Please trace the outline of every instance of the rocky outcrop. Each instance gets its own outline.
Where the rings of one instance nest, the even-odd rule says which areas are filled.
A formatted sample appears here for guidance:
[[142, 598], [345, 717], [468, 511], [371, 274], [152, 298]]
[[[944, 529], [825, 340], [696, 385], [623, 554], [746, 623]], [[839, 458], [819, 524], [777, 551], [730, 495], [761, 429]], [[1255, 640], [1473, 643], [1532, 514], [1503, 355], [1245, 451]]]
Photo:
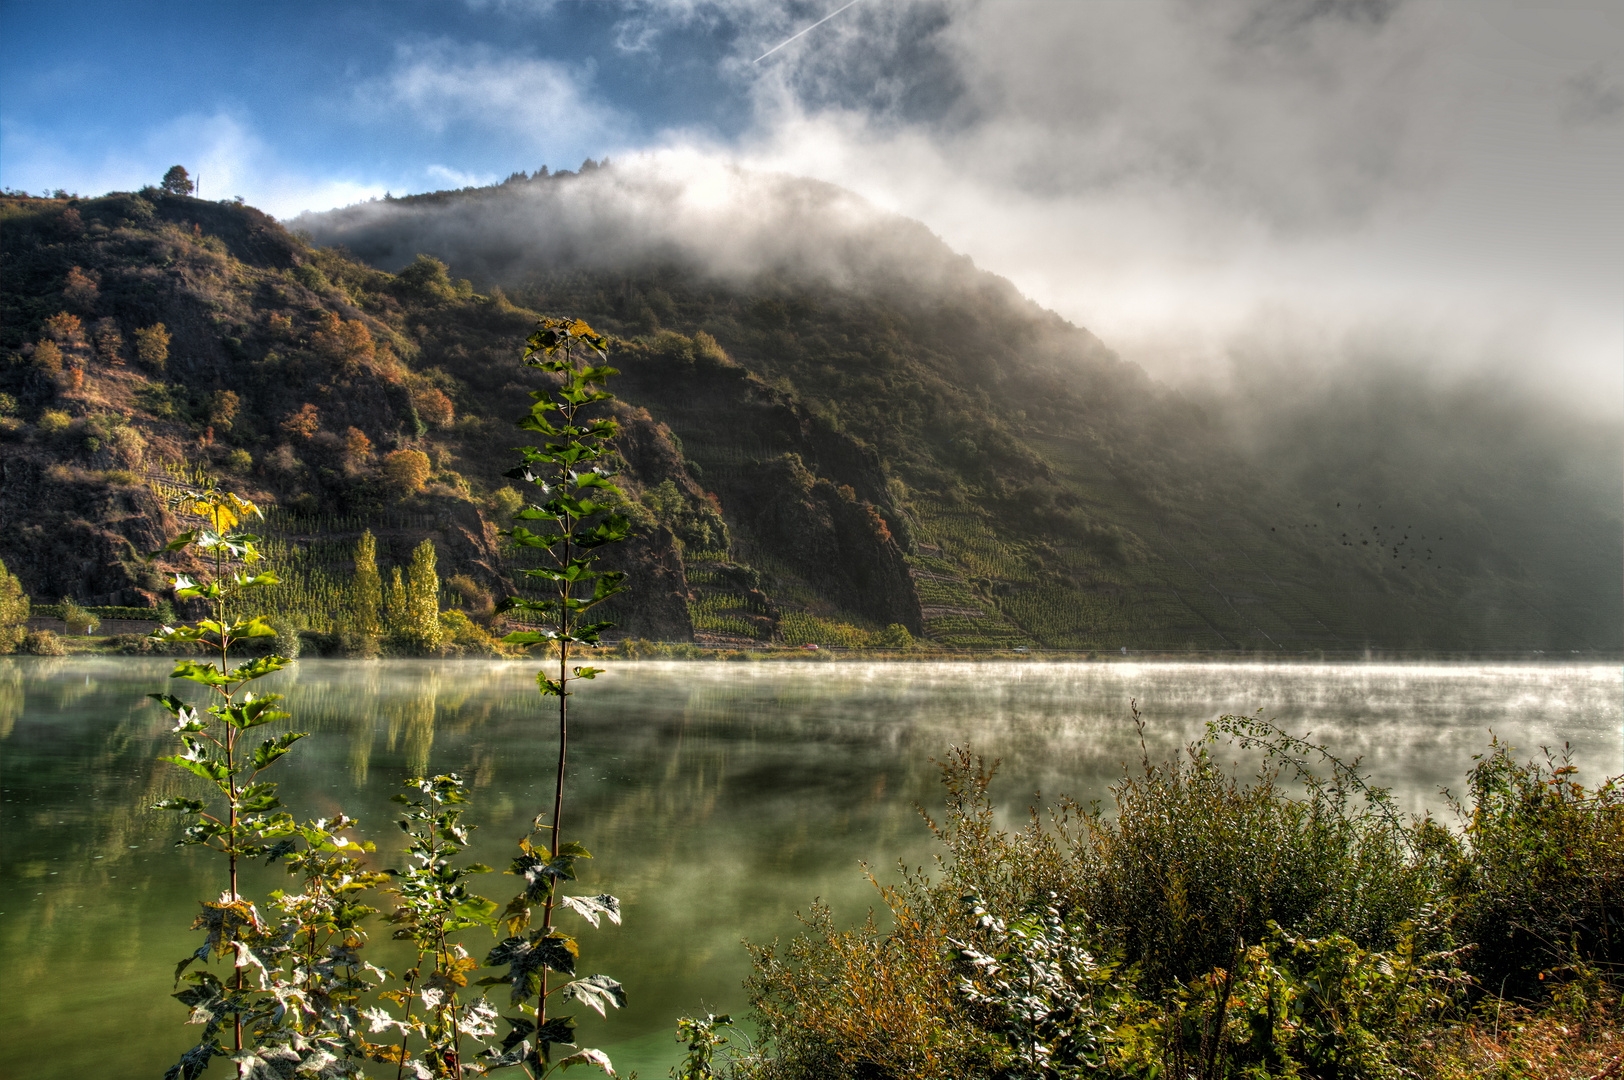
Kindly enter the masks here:
[[604, 634], [608, 639], [635, 638], [663, 641], [693, 641], [694, 631], [688, 607], [688, 591], [683, 560], [674, 536], [669, 529], [661, 527], [651, 531], [634, 535], [625, 542], [605, 548], [601, 565], [604, 569], [619, 570], [626, 574], [626, 591], [593, 610], [590, 617], [613, 622], [615, 626]]
[[923, 616], [905, 558], [873, 504], [857, 498], [854, 489], [814, 475], [796, 454], [788, 454], [748, 471], [729, 499], [754, 541], [836, 603], [880, 623], [900, 623], [916, 635], [924, 632]]
[[101, 474], [62, 464], [51, 464], [12, 445], [0, 452], [0, 560], [32, 596], [52, 599], [67, 595], [85, 604], [141, 607], [151, 605], [164, 585], [161, 577], [141, 556], [162, 546], [179, 527], [147, 488], [108, 482]]

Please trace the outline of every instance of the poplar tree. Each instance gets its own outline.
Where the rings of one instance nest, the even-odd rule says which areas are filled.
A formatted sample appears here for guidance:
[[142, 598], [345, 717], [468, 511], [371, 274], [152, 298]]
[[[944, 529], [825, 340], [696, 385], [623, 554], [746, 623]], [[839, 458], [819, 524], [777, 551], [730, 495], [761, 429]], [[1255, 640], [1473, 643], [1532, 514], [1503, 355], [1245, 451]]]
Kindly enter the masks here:
[[439, 622], [439, 581], [436, 570], [437, 557], [433, 542], [426, 538], [414, 551], [407, 574], [406, 595], [404, 606], [404, 636], [413, 647], [425, 651], [436, 649], [441, 641], [441, 630]]
[[13, 651], [21, 642], [26, 632], [26, 626], [30, 611], [30, 599], [22, 589], [18, 579], [7, 571], [4, 563], [0, 560], [0, 653]]
[[355, 631], [368, 636], [377, 636], [381, 633], [380, 617], [382, 606], [382, 583], [376, 560], [376, 539], [368, 529], [358, 541], [355, 552], [355, 570], [351, 587], [351, 609]]
[[385, 594], [385, 634], [391, 638], [401, 637], [405, 634], [407, 626], [407, 591], [400, 567], [392, 567], [391, 580]]

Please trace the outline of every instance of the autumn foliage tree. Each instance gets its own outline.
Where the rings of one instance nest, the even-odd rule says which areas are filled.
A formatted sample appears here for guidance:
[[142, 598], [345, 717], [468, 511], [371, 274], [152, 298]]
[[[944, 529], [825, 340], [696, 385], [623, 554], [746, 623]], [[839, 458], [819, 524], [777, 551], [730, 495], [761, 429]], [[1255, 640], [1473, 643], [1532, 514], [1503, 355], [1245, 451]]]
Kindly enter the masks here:
[[314, 437], [320, 428], [320, 417], [318, 411], [314, 405], [307, 403], [296, 410], [288, 414], [282, 421], [280, 426], [283, 432], [291, 437], [308, 440]]
[[310, 344], [315, 351], [331, 362], [343, 368], [348, 375], [357, 373], [375, 358], [376, 347], [370, 332], [361, 320], [343, 320], [331, 312], [323, 312], [318, 319], [316, 329], [311, 333]]
[[32, 355], [32, 362], [40, 371], [48, 377], [54, 379], [60, 375], [63, 369], [63, 359], [61, 349], [49, 339], [45, 339], [37, 344]]
[[72, 347], [83, 345], [85, 341], [83, 324], [79, 317], [65, 311], [46, 319], [44, 328], [47, 337], [61, 346]]
[[168, 356], [168, 352], [171, 336], [162, 322], [135, 331], [137, 357], [144, 363], [160, 373], [164, 369]]
[[212, 426], [223, 432], [230, 431], [240, 408], [240, 399], [238, 394], [230, 390], [219, 390], [212, 395], [209, 402], [209, 421]]
[[95, 322], [93, 330], [93, 340], [96, 353], [104, 363], [120, 364], [123, 347], [123, 338], [116, 321], [111, 318], [104, 318]]
[[409, 493], [420, 492], [426, 484], [431, 471], [430, 461], [427, 455], [415, 449], [406, 448], [392, 452], [385, 457], [383, 465], [384, 474], [390, 483]]
[[454, 405], [444, 391], [431, 387], [420, 391], [413, 398], [413, 403], [419, 415], [424, 421], [437, 427], [444, 428], [450, 426], [454, 420]]
[[73, 266], [67, 276], [64, 289], [64, 298], [72, 305], [88, 313], [93, 312], [99, 297], [99, 276], [93, 271], [87, 272], [78, 266]]
[[353, 471], [360, 469], [370, 461], [372, 456], [372, 443], [366, 434], [352, 425], [346, 431], [344, 436], [345, 456], [345, 467]]

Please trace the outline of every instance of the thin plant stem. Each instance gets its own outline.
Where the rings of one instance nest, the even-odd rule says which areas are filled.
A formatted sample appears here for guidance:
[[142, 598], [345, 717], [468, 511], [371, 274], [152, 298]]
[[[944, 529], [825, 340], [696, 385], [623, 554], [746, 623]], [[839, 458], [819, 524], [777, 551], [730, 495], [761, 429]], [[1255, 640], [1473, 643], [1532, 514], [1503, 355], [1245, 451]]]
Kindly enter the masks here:
[[[229, 901], [234, 905], [240, 902], [238, 883], [238, 852], [239, 842], [238, 793], [234, 754], [237, 731], [234, 726], [227, 724], [225, 748], [229, 790], [228, 801], [228, 827]], [[226, 629], [225, 590], [221, 588], [215, 602], [216, 621], [221, 628], [218, 632], [221, 675], [229, 671], [228, 652], [229, 641]], [[239, 1053], [243, 1047], [242, 1019], [239, 1011], [233, 1014], [234, 1047]], [[224, 580], [224, 551], [218, 546], [215, 552], [215, 583]], [[244, 973], [238, 966], [232, 985], [239, 998], [244, 988]], [[220, 685], [217, 690], [229, 706], [234, 696], [234, 691]]]
[[[562, 632], [559, 641], [559, 749], [555, 780], [555, 792], [550, 835], [552, 856], [557, 857], [559, 851], [562, 807], [567, 755], [567, 682], [568, 638], [570, 630], [570, 613], [568, 603], [572, 589], [569, 580], [561, 580], [558, 587], [560, 603], [559, 625]], [[542, 924], [543, 931], [551, 931], [558, 882], [555, 877], [551, 882], [545, 900]], [[561, 555], [556, 558], [560, 568], [568, 567], [570, 556], [570, 539], [575, 523], [574, 516], [566, 514]], [[541, 990], [537, 1005], [537, 1026], [545, 1022], [548, 972], [542, 969]], [[567, 427], [573, 426], [578, 406], [570, 405], [561, 410]], [[556, 482], [560, 487], [568, 481], [568, 470], [560, 464], [555, 475]], [[573, 364], [573, 351], [568, 354]]]

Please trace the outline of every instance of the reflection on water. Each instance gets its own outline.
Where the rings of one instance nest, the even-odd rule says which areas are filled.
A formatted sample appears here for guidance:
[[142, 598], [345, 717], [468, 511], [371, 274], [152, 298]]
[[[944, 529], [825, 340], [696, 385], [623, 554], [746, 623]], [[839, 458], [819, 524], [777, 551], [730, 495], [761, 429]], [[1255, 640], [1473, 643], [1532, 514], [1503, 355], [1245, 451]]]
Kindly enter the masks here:
[[[1569, 741], [1585, 778], [1620, 771], [1620, 671], [1609, 666], [1080, 664], [1068, 665], [807, 665], [622, 663], [574, 699], [567, 829], [595, 852], [580, 885], [624, 898], [626, 926], [582, 933], [586, 967], [620, 977], [631, 995], [631, 1008], [587, 1037], [610, 1050], [619, 1067], [659, 1077], [679, 1055], [667, 1036], [679, 1012], [740, 1009], [747, 961], [738, 941], [792, 934], [795, 910], [822, 896], [842, 919], [859, 919], [874, 898], [857, 865], [925, 864], [933, 853], [914, 804], [937, 805], [935, 758], [963, 743], [1003, 762], [995, 788], [1013, 819], [1038, 793], [1102, 799], [1121, 766], [1141, 753], [1127, 706], [1138, 699], [1153, 757], [1172, 753], [1219, 713], [1259, 710], [1365, 764], [1410, 810], [1442, 809], [1438, 788], [1457, 783], [1492, 731], [1528, 752]], [[142, 696], [167, 687], [165, 660], [0, 659], [0, 831], [0, 969], [9, 972], [0, 1012], [11, 1055], [37, 1077], [158, 1076], [188, 1042], [166, 973], [194, 944], [186, 930], [197, 900], [219, 891], [219, 870], [195, 850], [174, 851], [175, 819], [144, 809], [159, 798], [197, 793], [191, 776], [152, 759], [172, 749], [161, 711]], [[499, 867], [549, 797], [554, 753], [531, 666], [505, 663], [345, 662], [313, 660], [273, 677], [295, 716], [287, 726], [310, 732], [281, 777], [284, 801], [302, 818], [343, 810], [359, 818], [387, 867], [401, 852], [388, 798], [410, 774], [458, 770], [469, 780], [476, 833], [470, 857]], [[505, 901], [512, 879], [486, 879], [484, 892]], [[282, 882], [265, 870], [250, 886], [260, 895]], [[63, 1018], [74, 1017], [76, 1038], [60, 1039]]]

